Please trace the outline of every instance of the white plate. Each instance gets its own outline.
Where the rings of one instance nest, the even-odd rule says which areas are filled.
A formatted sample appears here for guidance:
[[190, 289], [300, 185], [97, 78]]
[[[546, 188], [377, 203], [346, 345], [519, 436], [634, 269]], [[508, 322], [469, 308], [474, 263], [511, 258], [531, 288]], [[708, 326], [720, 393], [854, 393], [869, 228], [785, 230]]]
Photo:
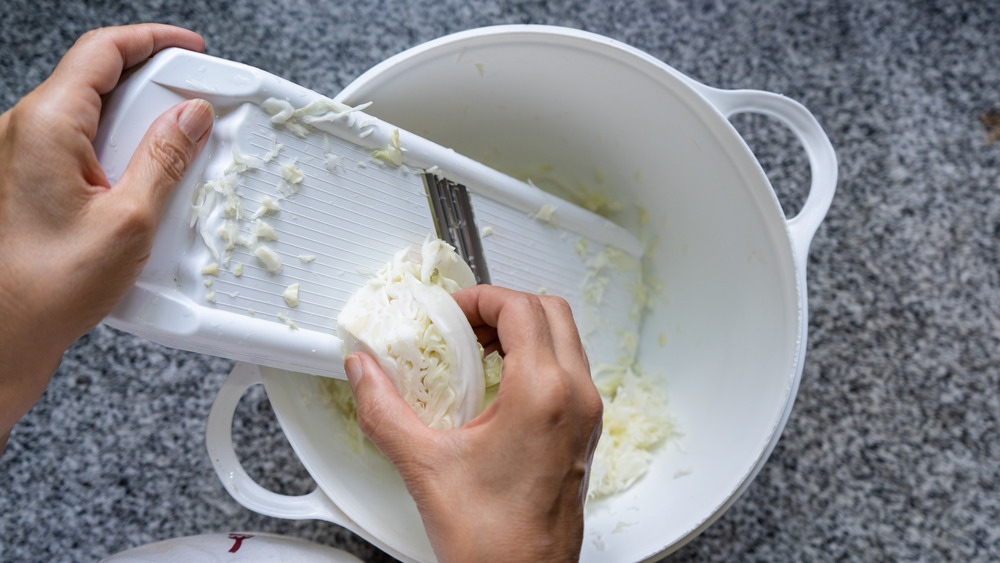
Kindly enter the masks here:
[[141, 546], [111, 556], [102, 561], [109, 563], [188, 563], [195, 561], [200, 563], [219, 562], [279, 562], [303, 562], [318, 561], [334, 563], [359, 563], [361, 560], [344, 551], [294, 538], [271, 534], [249, 532], [233, 532], [201, 535], [170, 539]]

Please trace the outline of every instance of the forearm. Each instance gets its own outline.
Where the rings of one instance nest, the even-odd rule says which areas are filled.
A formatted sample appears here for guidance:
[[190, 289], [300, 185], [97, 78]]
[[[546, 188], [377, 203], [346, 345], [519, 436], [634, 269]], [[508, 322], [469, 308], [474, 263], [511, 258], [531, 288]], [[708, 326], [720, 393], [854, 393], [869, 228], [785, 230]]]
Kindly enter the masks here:
[[[72, 341], [66, 322], [60, 322], [72, 315], [65, 303], [53, 301], [50, 280], [61, 278], [51, 268], [53, 253], [40, 251], [37, 241], [40, 237], [26, 233], [22, 227], [26, 213], [17, 213], [15, 202], [19, 200], [8, 193], [0, 192], [0, 213], [0, 335], [0, 435], [7, 435], [16, 423], [40, 398], [60, 361], [62, 354]], [[3, 148], [9, 148], [7, 135], [0, 131], [0, 156], [6, 156]], [[13, 181], [5, 174], [0, 174], [0, 188], [9, 186]], [[13, 164], [6, 162], [0, 172], [9, 173]], [[7, 121], [10, 113], [1, 116]]]
[[12, 337], [8, 334], [2, 334], [3, 341], [0, 345], [0, 411], [0, 433], [3, 443], [14, 426], [32, 407], [41, 397], [59, 364], [65, 348], [42, 335], [23, 335]]

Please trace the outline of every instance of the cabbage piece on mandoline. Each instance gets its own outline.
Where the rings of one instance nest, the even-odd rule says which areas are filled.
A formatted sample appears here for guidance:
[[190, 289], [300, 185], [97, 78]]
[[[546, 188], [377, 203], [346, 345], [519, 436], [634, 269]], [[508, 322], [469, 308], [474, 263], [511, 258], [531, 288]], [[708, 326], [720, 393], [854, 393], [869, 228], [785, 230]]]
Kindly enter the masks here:
[[480, 413], [484, 406], [485, 384], [483, 351], [465, 315], [450, 294], [456, 290], [476, 284], [472, 271], [450, 246], [440, 240], [428, 239], [421, 248], [419, 264], [410, 259], [408, 250], [402, 251], [350, 298], [338, 317], [338, 333], [348, 352], [362, 351], [373, 356], [404, 399], [424, 423], [435, 429], [458, 428]]

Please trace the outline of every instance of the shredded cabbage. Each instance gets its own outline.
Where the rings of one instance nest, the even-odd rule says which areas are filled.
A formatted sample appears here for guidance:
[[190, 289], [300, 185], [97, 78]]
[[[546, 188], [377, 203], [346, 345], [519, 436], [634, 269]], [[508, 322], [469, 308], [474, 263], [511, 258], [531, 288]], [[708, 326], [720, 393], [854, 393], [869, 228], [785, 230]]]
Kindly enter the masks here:
[[372, 152], [372, 158], [380, 160], [394, 167], [399, 167], [403, 162], [403, 155], [399, 139], [399, 129], [393, 131], [389, 145], [383, 149], [377, 149]]
[[[292, 197], [298, 193], [306, 176], [295, 158], [278, 161], [284, 145], [278, 142], [278, 135], [271, 135], [272, 148], [264, 155], [245, 154], [236, 146], [231, 147], [232, 160], [218, 176], [199, 185], [195, 191], [191, 208], [190, 227], [197, 230], [216, 263], [228, 268], [237, 246], [245, 246], [272, 275], [282, 270], [282, 256], [263, 242], [277, 242], [279, 233], [263, 219], [265, 215], [273, 215], [280, 211], [279, 200]], [[272, 126], [282, 128], [304, 138], [317, 131], [311, 126], [323, 122], [343, 120], [352, 128], [357, 121], [356, 113], [368, 107], [370, 103], [352, 107], [327, 98], [320, 98], [302, 108], [296, 108], [286, 100], [270, 98], [258, 104], [269, 117]], [[239, 178], [253, 171], [263, 169], [272, 163], [269, 169], [277, 168], [279, 179], [274, 196], [264, 195], [256, 211], [251, 215], [245, 209], [242, 195], [237, 192]], [[393, 133], [387, 148], [373, 151], [373, 157], [394, 165], [401, 165], [403, 149], [399, 146], [398, 131]], [[327, 152], [324, 157], [327, 169], [332, 173], [337, 166], [343, 167], [340, 157], [330, 153], [330, 138], [326, 135], [324, 144]], [[299, 259], [306, 264], [316, 259], [314, 255], [300, 255]], [[238, 264], [231, 271], [236, 278], [242, 276], [242, 265]], [[283, 293], [287, 305], [294, 308], [295, 298]], [[218, 275], [218, 270], [206, 267], [202, 275]], [[215, 303], [215, 292], [209, 292], [205, 297], [210, 302]], [[295, 328], [294, 323], [289, 320], [288, 325]], [[213, 223], [219, 226], [209, 227]]]
[[302, 182], [305, 176], [303, 172], [296, 166], [297, 160], [293, 159], [287, 162], [281, 163], [280, 168], [280, 175], [281, 179], [277, 188], [278, 193], [283, 196], [288, 197], [298, 193]]
[[554, 215], [556, 211], [555, 205], [551, 204], [546, 204], [541, 207], [532, 217], [539, 221], [544, 223], [555, 224]]
[[255, 222], [253, 232], [254, 236], [259, 240], [270, 241], [277, 241], [278, 239], [277, 233], [273, 227], [269, 224], [258, 218]]
[[272, 97], [261, 103], [261, 107], [271, 116], [271, 120], [273, 124], [284, 124], [293, 116], [295, 109], [290, 102]]
[[[585, 261], [588, 272], [583, 283], [583, 297], [586, 305], [593, 307], [599, 307], [602, 303], [605, 292], [615, 272], [627, 272], [633, 269], [638, 275], [637, 265], [627, 253], [613, 246], [606, 246], [603, 250]], [[586, 252], [586, 243], [576, 249], [582, 259]]]
[[298, 330], [297, 325], [288, 317], [282, 313], [278, 313], [277, 316], [278, 319], [288, 325], [291, 330]]
[[295, 283], [288, 286], [283, 293], [282, 296], [284, 300], [289, 307], [297, 307], [299, 302], [299, 291], [300, 283]]
[[255, 220], [269, 213], [277, 213], [280, 209], [280, 205], [269, 196], [264, 196], [261, 201], [260, 207], [250, 218]]
[[502, 358], [496, 350], [483, 357], [483, 362], [486, 388], [490, 388], [499, 385], [501, 379], [502, 369]]
[[349, 125], [353, 125], [355, 118], [354, 114], [365, 109], [370, 106], [371, 102], [352, 107], [325, 97], [316, 100], [301, 108], [296, 109], [288, 101], [270, 97], [259, 105], [270, 115], [272, 124], [281, 125], [301, 137], [307, 137], [310, 131], [309, 126], [321, 122], [330, 122], [345, 119]]
[[235, 145], [232, 149], [233, 162], [225, 169], [225, 174], [237, 174], [246, 172], [260, 167], [262, 161], [254, 156], [242, 154]]
[[272, 249], [268, 246], [263, 244], [256, 247], [254, 254], [265, 268], [272, 273], [280, 272], [282, 264], [281, 257]]
[[662, 383], [650, 374], [644, 373], [638, 365], [630, 361], [623, 361], [616, 365], [597, 366], [594, 370], [595, 381], [604, 401], [603, 428], [593, 459], [587, 500], [616, 494], [626, 490], [647, 472], [652, 459], [652, 451], [667, 439], [677, 435], [667, 405], [667, 398]]

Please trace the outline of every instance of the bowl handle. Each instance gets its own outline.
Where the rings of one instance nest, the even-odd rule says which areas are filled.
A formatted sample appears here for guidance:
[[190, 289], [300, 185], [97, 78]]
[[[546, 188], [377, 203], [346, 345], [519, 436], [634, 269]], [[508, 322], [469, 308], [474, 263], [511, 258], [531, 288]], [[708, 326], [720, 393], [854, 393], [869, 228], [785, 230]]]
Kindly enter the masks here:
[[819, 123], [809, 110], [799, 103], [783, 95], [759, 90], [724, 90], [697, 84], [698, 91], [728, 119], [738, 113], [757, 113], [777, 119], [789, 128], [804, 147], [811, 168], [811, 184], [805, 201], [799, 213], [787, 221], [797, 261], [804, 267], [810, 243], [817, 229], [829, 210], [836, 187], [838, 173], [836, 156], [832, 144]]
[[264, 383], [259, 366], [238, 362], [223, 384], [211, 409], [207, 424], [206, 441], [209, 455], [217, 474], [225, 488], [235, 500], [248, 509], [269, 516], [287, 519], [320, 519], [351, 529], [357, 529], [356, 525], [318, 488], [307, 494], [298, 496], [284, 495], [267, 490], [252, 479], [244, 469], [235, 452], [232, 437], [232, 423], [236, 407], [244, 393], [254, 385]]

